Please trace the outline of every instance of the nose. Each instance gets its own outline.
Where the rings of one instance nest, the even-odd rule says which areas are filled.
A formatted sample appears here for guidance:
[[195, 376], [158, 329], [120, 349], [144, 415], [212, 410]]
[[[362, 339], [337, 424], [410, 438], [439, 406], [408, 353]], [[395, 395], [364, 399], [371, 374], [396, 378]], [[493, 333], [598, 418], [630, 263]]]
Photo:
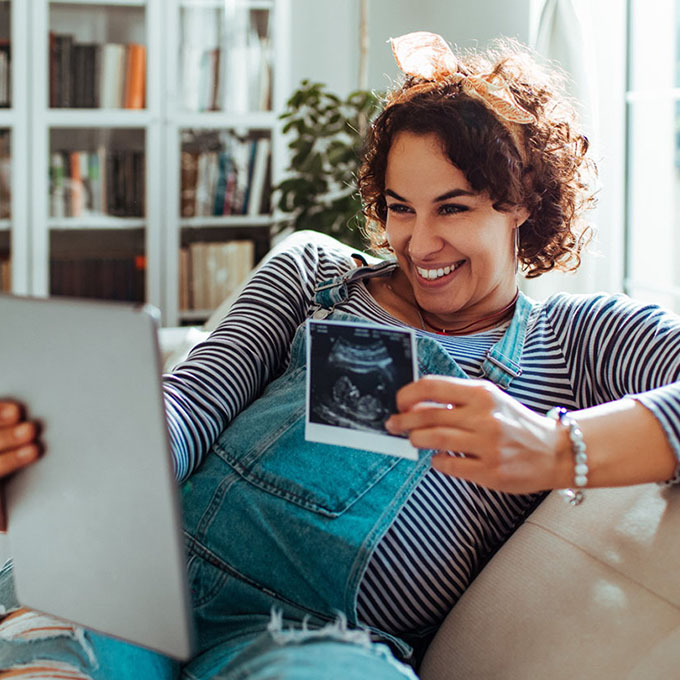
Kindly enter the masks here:
[[408, 253], [411, 259], [417, 262], [424, 262], [430, 259], [440, 251], [444, 245], [443, 239], [438, 235], [428, 215], [417, 215], [413, 223], [413, 228], [410, 235], [408, 246]]

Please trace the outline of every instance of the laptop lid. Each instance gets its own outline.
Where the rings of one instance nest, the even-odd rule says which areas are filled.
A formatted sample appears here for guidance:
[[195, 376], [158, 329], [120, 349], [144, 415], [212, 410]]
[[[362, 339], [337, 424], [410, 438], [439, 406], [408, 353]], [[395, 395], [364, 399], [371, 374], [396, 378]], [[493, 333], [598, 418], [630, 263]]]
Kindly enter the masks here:
[[64, 299], [42, 299], [0, 295], [0, 387], [2, 394], [26, 405], [28, 418], [41, 422], [45, 454], [37, 463], [17, 473], [6, 484], [9, 549], [13, 561], [17, 596], [21, 604], [183, 660], [190, 656], [192, 647], [191, 607], [188, 592], [177, 483], [174, 478], [160, 380], [160, 365], [154, 309], [126, 304]]

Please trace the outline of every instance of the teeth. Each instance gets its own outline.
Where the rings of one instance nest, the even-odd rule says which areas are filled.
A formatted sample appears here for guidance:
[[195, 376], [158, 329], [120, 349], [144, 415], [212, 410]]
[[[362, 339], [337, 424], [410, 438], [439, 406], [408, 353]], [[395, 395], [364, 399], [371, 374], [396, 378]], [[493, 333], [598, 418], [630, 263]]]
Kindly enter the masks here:
[[416, 267], [418, 274], [422, 277], [429, 280], [434, 280], [441, 277], [449, 274], [464, 262], [462, 261], [452, 265], [450, 265], [443, 268], [433, 269], [428, 269]]

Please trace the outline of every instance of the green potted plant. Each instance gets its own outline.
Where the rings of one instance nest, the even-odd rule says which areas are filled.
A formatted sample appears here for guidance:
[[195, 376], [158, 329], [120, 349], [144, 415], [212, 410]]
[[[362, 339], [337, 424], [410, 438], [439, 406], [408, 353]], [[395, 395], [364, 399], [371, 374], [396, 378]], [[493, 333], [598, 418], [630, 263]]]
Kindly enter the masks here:
[[280, 230], [291, 227], [295, 230], [312, 229], [326, 233], [357, 248], [365, 247], [361, 229], [364, 222], [357, 186], [357, 177], [364, 135], [368, 123], [379, 107], [379, 96], [367, 90], [358, 90], [351, 93], [344, 99], [328, 91], [323, 84], [304, 80], [288, 100], [286, 109], [280, 117], [284, 122], [283, 131], [290, 139], [288, 146], [291, 151], [291, 158], [285, 179], [275, 187], [278, 209], [288, 217], [278, 225]]

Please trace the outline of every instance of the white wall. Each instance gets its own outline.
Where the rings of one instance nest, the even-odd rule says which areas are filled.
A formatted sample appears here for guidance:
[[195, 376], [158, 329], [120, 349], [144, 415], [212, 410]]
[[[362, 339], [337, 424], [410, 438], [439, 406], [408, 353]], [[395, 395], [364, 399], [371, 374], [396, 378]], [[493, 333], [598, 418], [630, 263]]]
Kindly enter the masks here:
[[[524, 42], [529, 40], [529, 0], [369, 0], [368, 24], [369, 30], [369, 87], [380, 90], [387, 88], [390, 79], [398, 75], [387, 39], [416, 30], [426, 30], [439, 33], [450, 42], [461, 47], [484, 46], [490, 39], [503, 35], [515, 37]], [[344, 95], [357, 87], [358, 79], [359, 19], [359, 0], [291, 0], [291, 81], [293, 88], [305, 77], [325, 83], [338, 94]]]
[[[599, 290], [620, 290], [622, 277], [623, 230], [625, 41], [625, 3], [620, 0], [574, 0], [589, 3], [594, 44], [599, 122], [592, 140], [600, 171], [601, 187], [598, 210], [594, 216], [599, 233], [595, 247], [600, 254], [588, 269], [587, 287]], [[502, 35], [514, 37], [525, 43], [530, 43], [544, 0], [369, 0], [369, 88], [384, 90], [398, 74], [387, 40], [392, 37], [415, 30], [430, 30], [441, 34], [451, 43], [463, 48], [486, 45], [491, 39]], [[306, 77], [325, 83], [335, 92], [343, 96], [358, 86], [359, 0], [291, 0], [291, 88]], [[550, 274], [542, 278], [547, 291], [573, 287], [568, 275]]]

